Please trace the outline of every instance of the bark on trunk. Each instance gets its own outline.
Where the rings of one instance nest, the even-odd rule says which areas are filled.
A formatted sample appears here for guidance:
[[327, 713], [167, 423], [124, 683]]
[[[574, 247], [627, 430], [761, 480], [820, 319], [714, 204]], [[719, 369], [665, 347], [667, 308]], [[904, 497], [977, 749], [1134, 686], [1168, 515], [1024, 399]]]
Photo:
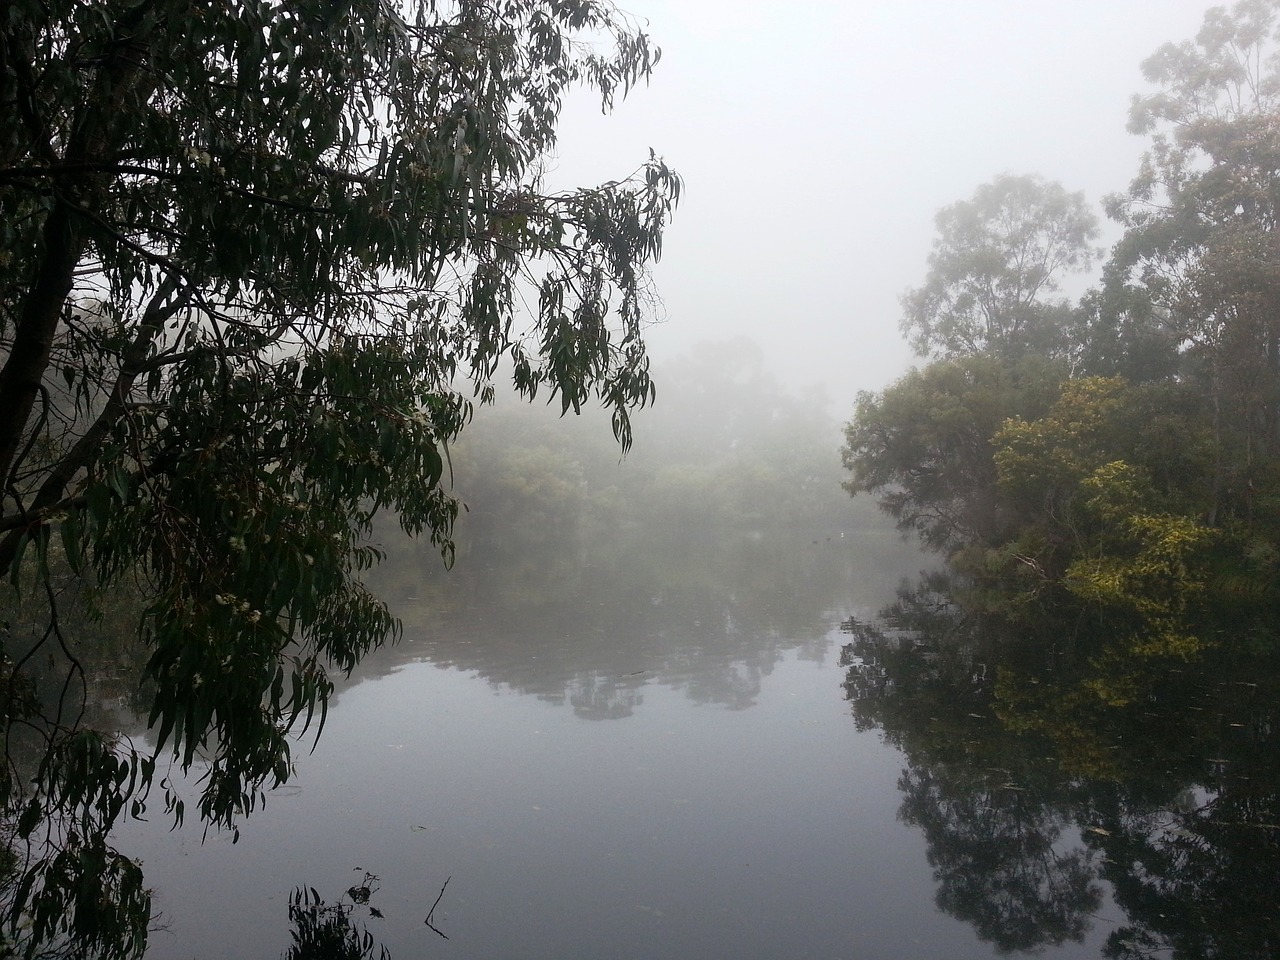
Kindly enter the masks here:
[[18, 465], [17, 458], [44, 373], [48, 365], [58, 326], [73, 283], [75, 269], [84, 251], [83, 225], [64, 203], [57, 200], [44, 225], [44, 257], [34, 281], [26, 297], [17, 323], [12, 349], [0, 373], [0, 475], [4, 480], [6, 495]]

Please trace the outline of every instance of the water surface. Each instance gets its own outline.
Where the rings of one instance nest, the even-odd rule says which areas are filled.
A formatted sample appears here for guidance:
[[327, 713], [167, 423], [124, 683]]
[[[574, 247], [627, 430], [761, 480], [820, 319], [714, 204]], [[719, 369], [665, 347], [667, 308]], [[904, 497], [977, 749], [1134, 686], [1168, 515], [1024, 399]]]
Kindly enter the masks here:
[[[293, 888], [307, 884], [332, 902], [373, 874], [371, 905], [352, 912], [396, 958], [841, 958], [986, 958], [1032, 948], [1056, 959], [1170, 954], [1114, 952], [1128, 919], [1111, 896], [1117, 868], [1103, 847], [1102, 811], [1084, 815], [1061, 798], [1080, 790], [1080, 778], [999, 769], [1016, 752], [980, 696], [988, 667], [941, 654], [934, 643], [863, 627], [927, 561], [890, 534], [695, 539], [638, 533], [632, 540], [534, 558], [478, 549], [442, 578], [427, 555], [397, 555], [375, 583], [406, 622], [403, 643], [374, 654], [340, 690], [317, 748], [298, 750], [296, 778], [242, 825], [240, 841], [154, 823], [121, 830], [120, 847], [141, 859], [167, 928], [154, 934], [150, 959], [276, 957], [288, 943], [287, 902]], [[444, 940], [423, 923], [448, 880], [431, 920]], [[1063, 764], [1042, 744], [1047, 770]]]

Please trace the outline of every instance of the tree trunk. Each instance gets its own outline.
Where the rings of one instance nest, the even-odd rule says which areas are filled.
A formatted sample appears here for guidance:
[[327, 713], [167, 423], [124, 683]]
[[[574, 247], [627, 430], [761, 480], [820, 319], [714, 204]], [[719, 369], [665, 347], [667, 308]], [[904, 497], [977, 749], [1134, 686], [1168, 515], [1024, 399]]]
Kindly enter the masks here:
[[56, 200], [43, 226], [44, 254], [37, 273], [22, 305], [10, 354], [0, 372], [0, 472], [7, 495], [19, 465], [19, 452], [44, 373], [48, 365], [55, 336], [74, 278], [74, 271], [84, 251], [85, 242], [83, 224], [78, 216], [72, 213], [65, 202]]

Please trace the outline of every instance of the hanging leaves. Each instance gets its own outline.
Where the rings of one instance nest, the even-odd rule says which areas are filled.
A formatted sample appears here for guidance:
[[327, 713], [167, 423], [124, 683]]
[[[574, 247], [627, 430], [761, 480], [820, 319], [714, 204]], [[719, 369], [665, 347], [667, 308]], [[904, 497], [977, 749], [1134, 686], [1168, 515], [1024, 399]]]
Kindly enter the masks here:
[[[231, 826], [290, 772], [290, 738], [323, 725], [333, 670], [350, 671], [368, 651], [396, 635], [399, 626], [358, 577], [380, 556], [369, 540], [376, 512], [392, 508], [407, 531], [428, 536], [448, 560], [457, 508], [446, 475], [449, 447], [507, 363], [518, 391], [531, 398], [544, 389], [570, 411], [596, 401], [610, 409], [616, 438], [630, 444], [630, 411], [653, 399], [642, 329], [649, 296], [647, 268], [661, 252], [661, 234], [680, 196], [681, 180], [654, 154], [631, 177], [589, 189], [550, 194], [542, 178], [566, 95], [577, 86], [595, 90], [604, 109], [650, 76], [659, 52], [629, 18], [599, 0], [391, 2], [212, 4], [12, 0], [6, 7], [0, 103], [13, 122], [0, 130], [0, 570], [29, 591], [60, 564], [105, 586], [143, 584], [146, 693], [156, 748], [186, 766], [208, 762], [198, 809], [204, 822]], [[3, 798], [25, 828], [78, 817], [85, 844], [146, 795], [153, 767], [117, 745], [80, 743], [75, 727], [57, 732], [35, 794], [15, 788]], [[82, 906], [58, 913], [76, 878], [51, 860], [7, 908], [11, 926], [25, 913], [80, 921]], [[166, 790], [165, 811], [181, 821], [185, 805]], [[137, 952], [136, 937], [113, 954]]]

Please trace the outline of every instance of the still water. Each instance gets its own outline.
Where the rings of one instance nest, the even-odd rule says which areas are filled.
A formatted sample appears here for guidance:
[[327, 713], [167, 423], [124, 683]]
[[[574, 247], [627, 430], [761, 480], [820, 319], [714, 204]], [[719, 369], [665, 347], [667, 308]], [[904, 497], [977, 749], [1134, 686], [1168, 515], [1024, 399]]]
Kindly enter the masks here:
[[[129, 825], [116, 835], [120, 849], [142, 860], [161, 915], [150, 960], [278, 957], [287, 944], [289, 893], [304, 884], [332, 903], [353, 885], [373, 892], [352, 914], [397, 958], [979, 958], [999, 956], [1000, 937], [954, 902], [955, 871], [983, 872], [981, 857], [959, 867], [940, 858], [937, 836], [908, 803], [928, 771], [908, 770], [901, 742], [850, 708], [856, 679], [841, 622], [867, 622], [929, 561], [888, 533], [865, 531], [855, 536], [670, 540], [638, 533], [628, 542], [538, 558], [477, 549], [444, 578], [429, 555], [396, 554], [374, 584], [405, 621], [404, 641], [373, 656], [339, 689], [318, 747], [298, 746], [296, 778], [243, 823], [240, 839], [157, 823]], [[1058, 864], [1030, 883], [1077, 882], [1072, 925], [1042, 937], [1052, 958], [1098, 957], [1125, 919], [1081, 848], [1081, 828], [1062, 820], [1047, 834], [1039, 823], [1032, 854]], [[1017, 890], [996, 890], [991, 896], [1019, 899]]]

